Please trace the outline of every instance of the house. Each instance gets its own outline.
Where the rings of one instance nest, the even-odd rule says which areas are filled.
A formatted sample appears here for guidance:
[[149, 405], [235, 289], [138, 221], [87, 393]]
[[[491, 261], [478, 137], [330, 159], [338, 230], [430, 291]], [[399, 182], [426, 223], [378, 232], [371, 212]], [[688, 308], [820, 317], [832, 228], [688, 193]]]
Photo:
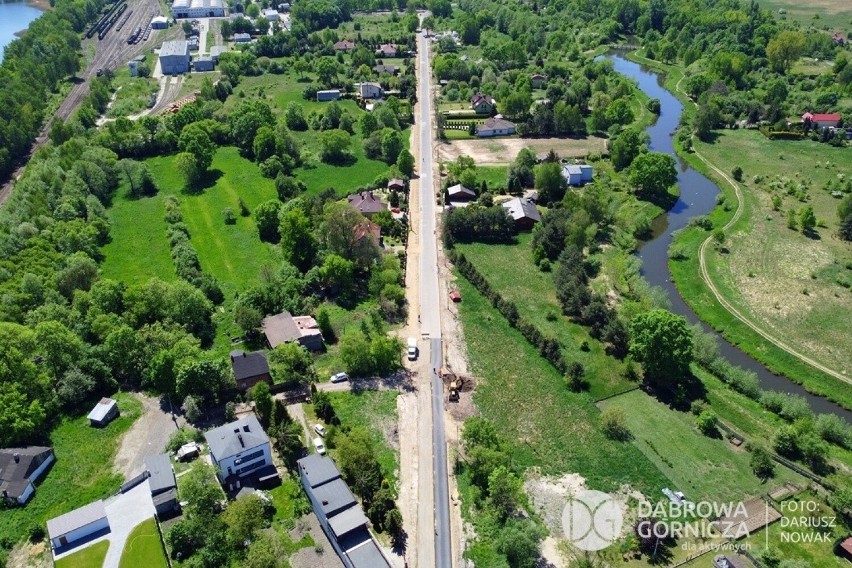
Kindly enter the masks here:
[[163, 16], [156, 16], [152, 18], [150, 24], [152, 29], [168, 29], [168, 19]]
[[478, 114], [488, 115], [492, 114], [496, 107], [496, 101], [491, 97], [482, 93], [476, 93], [471, 99], [471, 108]]
[[400, 68], [395, 65], [391, 65], [379, 64], [374, 66], [373, 70], [378, 74], [386, 73], [390, 75], [396, 75], [400, 72]]
[[372, 191], [364, 191], [350, 195], [346, 198], [349, 204], [363, 215], [368, 218], [379, 212], [387, 210], [387, 205], [375, 196]]
[[159, 61], [163, 75], [177, 75], [189, 72], [190, 60], [190, 47], [188, 42], [184, 40], [164, 41], [159, 53]]
[[545, 84], [547, 80], [547, 76], [539, 73], [531, 74], [531, 84], [532, 88], [537, 89], [542, 88]]
[[252, 414], [204, 433], [210, 450], [212, 464], [217, 471], [217, 476], [220, 482], [227, 491], [239, 490], [243, 484], [258, 479], [262, 481], [270, 475], [278, 476], [273, 464], [269, 439], [255, 416]]
[[35, 490], [35, 485], [55, 460], [55, 456], [51, 448], [38, 446], [28, 446], [24, 447], [0, 449], [0, 494], [6, 502], [23, 505], [30, 499]]
[[537, 223], [541, 221], [541, 216], [533, 202], [519, 197], [516, 197], [502, 204], [503, 208], [506, 209], [514, 221], [516, 230], [530, 230]]
[[250, 34], [246, 33], [235, 33], [233, 37], [234, 37], [234, 42], [237, 43], [247, 43], [251, 42], [251, 38]]
[[511, 135], [516, 134], [516, 129], [515, 124], [502, 118], [493, 117], [486, 120], [483, 124], [476, 126], [476, 135], [479, 137], [489, 137]]
[[331, 458], [314, 453], [297, 461], [301, 482], [322, 528], [343, 564], [347, 568], [391, 568], [368, 529], [368, 519], [346, 484], [334, 462]]
[[341, 93], [339, 89], [332, 89], [330, 90], [323, 90], [317, 91], [316, 96], [317, 102], [326, 102], [340, 99]]
[[398, 178], [394, 178], [389, 180], [387, 186], [388, 189], [394, 191], [403, 191], [405, 187], [404, 181]]
[[174, 0], [172, 7], [172, 11], [176, 19], [181, 18], [225, 17], [226, 13], [224, 0]]
[[269, 366], [265, 353], [261, 351], [247, 353], [241, 350], [235, 350], [230, 352], [231, 365], [238, 389], [245, 391], [252, 387], [260, 381], [265, 381], [271, 384], [271, 378]]
[[47, 530], [51, 545], [54, 550], [68, 546], [95, 535], [109, 532], [110, 527], [103, 500], [99, 500], [65, 514], [47, 521]]
[[342, 40], [334, 43], [333, 48], [336, 51], [347, 51], [345, 52], [351, 51], [355, 49], [356, 45], [353, 41], [346, 40]]
[[262, 322], [262, 328], [269, 348], [274, 349], [277, 345], [295, 341], [309, 350], [321, 350], [323, 346], [322, 336], [316, 321], [312, 316], [293, 316], [286, 311], [276, 315], [267, 317]]
[[376, 54], [386, 57], [394, 57], [397, 53], [398, 48], [396, 44], [389, 43], [380, 45], [378, 49], [376, 50]]
[[221, 45], [217, 45], [210, 48], [209, 53], [215, 64], [218, 64], [220, 55], [228, 51], [228, 47]]
[[262, 16], [266, 18], [270, 23], [273, 22], [279, 21], [279, 14], [277, 10], [273, 9], [266, 9], [262, 11]]
[[106, 398], [102, 398], [87, 416], [91, 426], [98, 427], [104, 427], [115, 418], [119, 415], [119, 409], [117, 403], [114, 399]]
[[838, 545], [838, 554], [846, 558], [847, 560], [852, 561], [852, 536], [850, 536], [841, 541]]
[[593, 170], [592, 166], [585, 164], [564, 164], [562, 170], [563, 177], [570, 186], [579, 186], [585, 183], [591, 182], [593, 178]]
[[456, 184], [447, 188], [447, 192], [449, 197], [449, 201], [457, 202], [470, 201], [476, 198], [476, 194], [475, 191], [460, 184]]
[[817, 129], [828, 128], [836, 128], [839, 124], [841, 120], [841, 115], [838, 113], [823, 114], [806, 112], [802, 116], [803, 123], [808, 124]]
[[378, 83], [372, 82], [357, 83], [359, 96], [364, 99], [378, 99], [382, 97], [384, 93], [383, 89]]
[[208, 56], [199, 56], [194, 59], [192, 63], [194, 72], [205, 72], [214, 70], [214, 61], [212, 57]]
[[146, 459], [145, 463], [149, 486], [153, 502], [157, 515], [166, 516], [179, 510], [176, 478], [168, 454], [161, 454]]
[[377, 245], [381, 247], [383, 243], [381, 235], [381, 227], [377, 224], [369, 220], [365, 220], [365, 222], [357, 224], [353, 229], [354, 236], [357, 242], [365, 238], [370, 238]]

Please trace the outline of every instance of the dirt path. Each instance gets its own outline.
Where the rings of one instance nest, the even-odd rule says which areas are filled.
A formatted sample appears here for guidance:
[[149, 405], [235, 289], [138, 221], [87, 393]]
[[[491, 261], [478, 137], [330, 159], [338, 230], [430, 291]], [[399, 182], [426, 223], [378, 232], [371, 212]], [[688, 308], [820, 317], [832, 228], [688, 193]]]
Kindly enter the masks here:
[[309, 449], [313, 447], [312, 442], [311, 430], [309, 428], [302, 403], [301, 403], [286, 406], [288, 411], [293, 420], [302, 424], [305, 437], [305, 444]]
[[581, 139], [559, 138], [527, 139], [505, 138], [457, 140], [441, 143], [438, 147], [438, 156], [440, 161], [454, 161], [459, 155], [466, 155], [472, 157], [478, 165], [507, 165], [516, 158], [522, 148], [531, 148], [536, 154], [545, 153], [552, 149], [561, 157], [584, 157], [592, 153], [602, 153], [606, 151], [606, 139], [595, 136]]
[[113, 469], [127, 479], [139, 474], [144, 470], [144, 463], [145, 459], [163, 452], [171, 435], [181, 426], [185, 425], [185, 420], [168, 412], [168, 402], [164, 410], [159, 399], [135, 392], [134, 396], [142, 403], [142, 415], [122, 438], [119, 449], [115, 457]]

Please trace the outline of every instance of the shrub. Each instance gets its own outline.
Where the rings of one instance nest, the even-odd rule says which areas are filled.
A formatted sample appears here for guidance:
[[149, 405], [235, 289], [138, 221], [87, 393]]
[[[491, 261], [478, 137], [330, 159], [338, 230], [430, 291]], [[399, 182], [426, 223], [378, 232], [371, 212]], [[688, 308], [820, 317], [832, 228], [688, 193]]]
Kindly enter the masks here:
[[761, 446], [756, 446], [750, 449], [751, 453], [750, 466], [755, 475], [761, 479], [766, 479], [774, 477], [774, 463], [768, 452]]
[[226, 225], [232, 225], [236, 224], [236, 215], [232, 208], [228, 207], [223, 209], [222, 213], [224, 221]]
[[626, 441], [631, 438], [631, 434], [627, 425], [625, 413], [621, 409], [613, 408], [606, 408], [601, 415], [601, 421], [603, 433], [610, 439], [620, 441]]
[[718, 436], [718, 419], [716, 413], [709, 409], [705, 409], [697, 418], [696, 423], [700, 431], [705, 435], [710, 437], [714, 437]]
[[732, 174], [735, 180], [739, 182], [741, 182], [743, 178], [743, 169], [739, 166], [735, 166], [732, 170]]
[[816, 418], [813, 424], [814, 432], [823, 439], [848, 449], [852, 449], [852, 425], [835, 415], [827, 414], [820, 414]]

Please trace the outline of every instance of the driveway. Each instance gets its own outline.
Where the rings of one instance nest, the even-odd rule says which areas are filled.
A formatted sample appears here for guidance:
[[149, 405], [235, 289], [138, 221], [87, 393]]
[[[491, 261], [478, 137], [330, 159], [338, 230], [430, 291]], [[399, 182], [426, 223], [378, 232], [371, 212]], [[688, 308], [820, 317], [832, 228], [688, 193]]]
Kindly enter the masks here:
[[161, 404], [160, 399], [137, 393], [135, 395], [142, 404], [142, 415], [122, 438], [119, 449], [114, 459], [114, 470], [127, 480], [144, 471], [144, 463], [146, 458], [163, 453], [170, 437], [181, 425], [185, 425], [185, 421], [182, 416], [172, 415], [168, 410], [169, 406], [165, 398]]

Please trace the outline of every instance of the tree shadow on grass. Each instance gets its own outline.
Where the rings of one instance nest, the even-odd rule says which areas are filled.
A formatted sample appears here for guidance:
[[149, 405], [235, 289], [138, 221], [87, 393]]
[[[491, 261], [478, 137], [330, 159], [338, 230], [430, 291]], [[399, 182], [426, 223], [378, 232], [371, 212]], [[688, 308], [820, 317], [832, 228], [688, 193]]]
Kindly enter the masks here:
[[213, 187], [224, 174], [224, 172], [218, 169], [214, 169], [205, 171], [196, 183], [190, 186], [186, 186], [183, 190], [183, 193], [189, 195], [197, 195], [202, 193], [207, 189]]
[[802, 234], [808, 238], [812, 240], [816, 240], [817, 241], [821, 240], [821, 237], [819, 233], [815, 230], [812, 229], [802, 230]]

